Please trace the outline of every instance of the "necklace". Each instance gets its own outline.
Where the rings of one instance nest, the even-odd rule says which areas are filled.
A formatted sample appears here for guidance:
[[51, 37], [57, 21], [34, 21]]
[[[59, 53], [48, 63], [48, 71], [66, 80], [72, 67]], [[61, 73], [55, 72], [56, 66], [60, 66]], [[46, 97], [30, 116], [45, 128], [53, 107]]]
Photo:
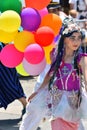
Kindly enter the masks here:
[[64, 75], [67, 75], [69, 72], [70, 71], [68, 67], [66, 66], [64, 66], [61, 70]]

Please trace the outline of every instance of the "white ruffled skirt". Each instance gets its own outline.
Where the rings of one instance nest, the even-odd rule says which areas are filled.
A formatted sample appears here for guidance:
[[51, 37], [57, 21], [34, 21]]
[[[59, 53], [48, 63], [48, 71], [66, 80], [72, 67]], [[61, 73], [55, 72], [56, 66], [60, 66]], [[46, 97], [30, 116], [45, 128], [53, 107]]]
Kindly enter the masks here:
[[77, 109], [75, 106], [76, 104], [75, 100], [76, 102], [76, 95], [78, 95], [72, 92], [66, 91], [62, 91], [57, 89], [56, 91], [54, 90], [53, 89], [53, 93], [50, 93], [47, 88], [47, 85], [44, 89], [40, 90], [40, 92], [32, 99], [30, 103], [27, 104], [25, 116], [24, 114], [20, 128], [20, 130], [35, 130], [38, 126], [41, 120], [45, 117], [50, 119], [54, 119], [59, 117], [60, 118], [64, 119], [66, 121], [73, 122], [77, 122], [82, 118], [87, 118], [87, 93], [84, 91], [83, 90], [82, 96], [82, 100], [80, 105]]

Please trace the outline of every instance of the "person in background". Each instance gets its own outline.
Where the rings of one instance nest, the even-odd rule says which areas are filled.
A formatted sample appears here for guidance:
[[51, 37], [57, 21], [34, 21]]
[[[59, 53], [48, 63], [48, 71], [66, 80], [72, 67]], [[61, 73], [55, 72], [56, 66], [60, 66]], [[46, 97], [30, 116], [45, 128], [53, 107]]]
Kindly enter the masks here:
[[[20, 83], [17, 72], [15, 68], [11, 68], [4, 66], [1, 62], [0, 60], [0, 109], [2, 106], [5, 110], [7, 107], [7, 106], [15, 100], [17, 99], [21, 102], [23, 106], [22, 115], [25, 113], [26, 107], [27, 102], [26, 97], [24, 93], [23, 89]], [[6, 44], [0, 43], [0, 53], [1, 51], [5, 45]]]
[[54, 58], [54, 60], [51, 65], [50, 69], [46, 75], [42, 83], [37, 91], [31, 94], [31, 95], [28, 99], [28, 103], [26, 109], [26, 113], [24, 114], [22, 122], [20, 126], [20, 130], [35, 130], [37, 127], [40, 121], [45, 117], [49, 118], [51, 121], [51, 126], [52, 130], [83, 130], [83, 128], [79, 129], [80, 125], [80, 120], [84, 118], [87, 118], [87, 71], [87, 55], [86, 53], [82, 53], [81, 46], [83, 38], [83, 32], [81, 28], [71, 18], [67, 18], [63, 21], [63, 25], [62, 28], [60, 32], [60, 39], [58, 42], [57, 53]]
[[87, 19], [84, 23], [84, 28], [87, 32]]
[[87, 53], [87, 31], [85, 29], [85, 37], [82, 43], [82, 47], [83, 53]]
[[71, 17], [75, 19], [79, 18], [78, 17], [78, 12], [74, 9], [73, 9], [69, 11], [69, 17]]
[[53, 1], [55, 0], [51, 1], [49, 5], [47, 7], [49, 13], [53, 13], [59, 16], [60, 16], [60, 17], [62, 20], [66, 17], [68, 16], [61, 10], [61, 6], [60, 3], [56, 2]]
[[67, 15], [69, 15], [70, 5], [69, 4], [69, 0], [59, 0], [60, 4], [62, 8], [62, 11]]
[[51, 0], [51, 2], [55, 2], [60, 4], [61, 8], [61, 11], [65, 13], [67, 15], [69, 15], [69, 8], [70, 10], [69, 4], [69, 0]]
[[70, 8], [70, 9], [74, 9], [78, 11], [78, 18], [81, 19], [87, 19], [87, 0], [69, 0]]

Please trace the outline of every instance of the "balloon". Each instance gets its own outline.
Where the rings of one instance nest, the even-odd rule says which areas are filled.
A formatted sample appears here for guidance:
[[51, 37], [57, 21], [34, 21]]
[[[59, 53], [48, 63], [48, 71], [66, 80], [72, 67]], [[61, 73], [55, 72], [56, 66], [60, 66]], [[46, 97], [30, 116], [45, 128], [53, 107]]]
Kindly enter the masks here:
[[30, 75], [35, 76], [40, 74], [44, 69], [46, 65], [46, 62], [45, 58], [38, 64], [31, 64], [24, 58], [22, 63], [23, 63], [24, 70]]
[[9, 44], [7, 45], [1, 50], [1, 54], [0, 55], [2, 64], [10, 68], [11, 68], [15, 67], [21, 63], [23, 59], [24, 53], [20, 52], [15, 48], [13, 44]]
[[5, 44], [9, 43], [10, 42], [14, 41], [16, 34], [17, 36], [18, 31], [12, 32], [7, 32], [0, 30], [0, 41], [4, 43]]
[[6, 32], [12, 32], [17, 31], [20, 26], [21, 22], [21, 19], [18, 13], [14, 11], [10, 10], [3, 12], [0, 16], [0, 30], [2, 30]]
[[24, 30], [24, 31], [18, 33], [15, 38], [14, 40], [14, 44], [16, 48], [20, 51], [24, 52], [25, 48], [30, 44], [35, 42], [34, 38], [34, 34], [33, 34], [30, 32]]
[[0, 0], [0, 11], [3, 12], [7, 10], [13, 10], [17, 12], [18, 13], [20, 13], [22, 8], [22, 4], [20, 0]]
[[32, 8], [26, 8], [22, 10], [21, 13], [21, 17], [22, 23], [21, 24], [25, 31], [26, 30], [31, 31], [35, 31], [39, 26], [41, 22], [41, 18], [39, 12], [36, 10]]
[[38, 10], [39, 13], [41, 17], [42, 18], [49, 13], [48, 12], [48, 11], [46, 7], [40, 10]]
[[62, 22], [61, 18], [57, 15], [52, 13], [50, 13], [46, 15], [42, 18], [41, 25], [39, 26], [48, 26], [54, 30], [56, 36], [57, 35], [58, 35], [59, 32], [61, 27], [62, 27]]
[[26, 7], [29, 7], [34, 8], [38, 10], [45, 8], [50, 2], [50, 0], [25, 0]]
[[17, 66], [16, 67], [17, 73], [23, 76], [28, 76], [29, 74], [25, 71], [22, 63]]
[[43, 48], [45, 52], [45, 56], [47, 64], [51, 64], [50, 53], [55, 46], [55, 44], [52, 44], [48, 46]]
[[54, 39], [54, 35], [55, 37], [54, 32], [50, 27], [46, 26], [44, 26], [39, 28], [38, 28], [35, 34], [35, 39], [36, 43], [37, 43], [42, 46], [47, 46], [51, 44]]
[[44, 52], [43, 48], [39, 45], [35, 43], [36, 44], [32, 44], [30, 45], [25, 49], [24, 56], [27, 61], [32, 64], [37, 64], [41, 62], [43, 60], [44, 56]]

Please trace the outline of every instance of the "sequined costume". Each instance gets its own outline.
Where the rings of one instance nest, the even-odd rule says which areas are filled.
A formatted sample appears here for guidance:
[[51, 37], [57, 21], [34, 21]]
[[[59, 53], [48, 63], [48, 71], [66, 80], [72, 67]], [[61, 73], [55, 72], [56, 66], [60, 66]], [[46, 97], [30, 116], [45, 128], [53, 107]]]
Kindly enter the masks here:
[[[32, 99], [30, 103], [29, 102], [26, 109], [26, 113], [23, 118], [22, 123], [20, 127], [20, 130], [35, 130], [39, 124], [39, 123], [43, 117], [46, 117], [50, 119], [54, 120], [58, 118], [68, 122], [68, 121], [72, 123], [73, 126], [76, 122], [78, 125], [79, 120], [82, 118], [87, 118], [87, 114], [86, 110], [87, 106], [87, 95], [86, 97], [85, 104], [83, 99], [81, 103], [81, 105], [79, 99], [78, 94], [80, 87], [80, 78], [77, 74], [75, 69], [74, 71], [73, 65], [69, 63], [65, 63], [63, 60], [58, 71], [56, 75], [55, 82], [54, 80], [53, 86], [51, 91], [48, 90], [48, 84], [45, 88], [41, 89], [39, 93]], [[79, 64], [80, 60], [83, 56], [87, 56], [86, 54], [79, 54], [78, 58], [78, 62]], [[50, 76], [52, 73], [52, 71], [50, 71], [49, 74]], [[84, 110], [83, 108], [84, 105]], [[52, 126], [53, 128], [53, 125]]]

